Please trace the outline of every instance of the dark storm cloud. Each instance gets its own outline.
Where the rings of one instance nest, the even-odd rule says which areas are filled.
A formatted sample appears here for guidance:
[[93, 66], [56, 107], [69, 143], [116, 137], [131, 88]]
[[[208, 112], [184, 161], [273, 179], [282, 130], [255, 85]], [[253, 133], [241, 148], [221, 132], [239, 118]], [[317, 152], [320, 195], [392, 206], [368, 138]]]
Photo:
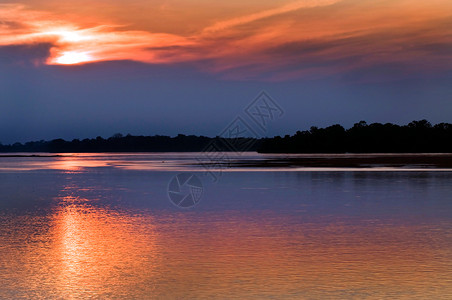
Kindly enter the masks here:
[[4, 46], [0, 46], [0, 63], [5, 65], [24, 64], [31, 64], [44, 63], [48, 56], [49, 56], [52, 45], [48, 43], [41, 43], [39, 44], [17, 45]]

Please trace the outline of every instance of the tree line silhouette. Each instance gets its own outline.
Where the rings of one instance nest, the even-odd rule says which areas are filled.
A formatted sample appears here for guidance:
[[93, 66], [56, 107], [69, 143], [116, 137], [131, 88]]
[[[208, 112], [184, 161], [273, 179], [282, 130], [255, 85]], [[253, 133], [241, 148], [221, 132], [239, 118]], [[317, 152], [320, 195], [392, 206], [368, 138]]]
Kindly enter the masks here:
[[6, 145], [0, 144], [0, 152], [49, 152], [53, 153], [102, 152], [189, 152], [204, 151], [210, 143], [214, 143], [216, 151], [257, 151], [263, 153], [452, 153], [452, 124], [444, 123], [433, 125], [426, 120], [419, 120], [402, 126], [389, 123], [384, 124], [378, 123], [367, 124], [364, 120], [347, 129], [338, 124], [323, 128], [313, 127], [305, 131], [299, 131], [290, 136], [256, 139], [243, 137], [225, 139], [221, 137], [210, 137], [179, 134], [175, 137], [157, 135], [153, 136], [139, 136], [116, 134], [107, 139], [100, 137], [89, 139], [66, 141], [62, 139], [57, 139], [50, 141], [39, 141]]
[[251, 144], [253, 147], [246, 149], [242, 149], [238, 146], [237, 150], [240, 151], [246, 150], [257, 151], [257, 145], [255, 139], [249, 138], [240, 138], [240, 144], [234, 139], [225, 139], [218, 137], [213, 138], [202, 136], [186, 135], [180, 134], [175, 137], [163, 136], [158, 135], [152, 136], [134, 136], [129, 134], [125, 136], [119, 133], [106, 139], [99, 136], [93, 139], [89, 139], [66, 141], [62, 139], [57, 139], [49, 141], [39, 141], [23, 143], [15, 143], [11, 145], [2, 145], [0, 142], [0, 152], [39, 152], [62, 153], [78, 153], [101, 152], [199, 152], [205, 150], [209, 143], [215, 143], [215, 149], [219, 151], [232, 151], [230, 147], [227, 147], [228, 143], [236, 145], [245, 145]]
[[337, 124], [324, 128], [311, 127], [308, 131], [298, 131], [294, 136], [277, 137], [265, 139], [259, 147], [258, 151], [264, 153], [452, 153], [452, 124], [444, 123], [433, 125], [425, 119], [419, 121], [415, 121], [403, 126], [389, 123], [383, 124], [378, 123], [368, 124], [364, 121], [354, 124], [354, 126], [346, 130], [342, 126]]

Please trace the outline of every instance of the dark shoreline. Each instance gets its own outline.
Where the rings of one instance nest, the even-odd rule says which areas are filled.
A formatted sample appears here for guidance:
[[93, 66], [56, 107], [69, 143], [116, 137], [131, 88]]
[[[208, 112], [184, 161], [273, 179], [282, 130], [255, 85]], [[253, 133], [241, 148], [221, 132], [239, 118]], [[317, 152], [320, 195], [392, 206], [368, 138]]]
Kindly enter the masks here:
[[6, 158], [25, 157], [35, 158], [44, 157], [62, 157], [65, 155], [55, 155], [51, 154], [47, 155], [35, 154], [30, 155], [24, 154], [4, 154], [6, 155], [0, 154], [0, 158]]
[[[265, 168], [283, 167], [290, 168], [300, 167], [311, 168], [374, 168], [378, 167], [393, 168], [418, 168], [422, 169], [426, 168], [448, 169], [452, 169], [452, 154], [434, 154], [427, 153], [423, 154], [315, 154], [293, 155], [287, 154], [287, 157], [281, 158], [271, 157], [272, 155], [267, 159], [257, 161], [255, 160], [234, 160], [223, 163], [230, 167], [242, 167]], [[218, 163], [211, 163], [214, 164], [218, 165]]]

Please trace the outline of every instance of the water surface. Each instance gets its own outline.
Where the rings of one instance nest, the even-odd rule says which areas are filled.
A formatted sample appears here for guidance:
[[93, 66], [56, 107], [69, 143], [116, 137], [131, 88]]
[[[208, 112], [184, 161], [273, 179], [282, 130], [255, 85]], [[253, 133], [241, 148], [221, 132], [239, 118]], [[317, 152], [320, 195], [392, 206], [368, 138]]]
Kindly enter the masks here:
[[[154, 154], [84, 154], [53, 157], [0, 157], [0, 299], [85, 299], [89, 298], [108, 299], [276, 299], [452, 299], [452, 173], [446, 170], [358, 169], [228, 168], [216, 168], [216, 182], [196, 162], [200, 154], [192, 153]], [[204, 193], [198, 205], [191, 209], [180, 210], [167, 199], [168, 182], [179, 172], [192, 172], [203, 181]], [[247, 160], [264, 160], [269, 157], [252, 153], [245, 156]]]

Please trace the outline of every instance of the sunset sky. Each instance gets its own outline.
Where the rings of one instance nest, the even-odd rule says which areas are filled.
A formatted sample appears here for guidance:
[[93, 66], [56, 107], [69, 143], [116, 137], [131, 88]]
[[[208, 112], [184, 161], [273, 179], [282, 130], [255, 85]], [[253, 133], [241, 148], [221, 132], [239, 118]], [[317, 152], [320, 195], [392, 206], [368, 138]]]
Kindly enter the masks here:
[[304, 0], [298, 1], [268, 0], [228, 1], [189, 0], [157, 1], [131, 0], [85, 0], [75, 1], [33, 0], [17, 2], [0, 0], [0, 143], [63, 137], [67, 139], [101, 136], [107, 137], [117, 132], [137, 134], [200, 134], [215, 136], [246, 107], [261, 90], [269, 92], [285, 111], [284, 117], [267, 128], [267, 135], [290, 134], [313, 125], [323, 126], [338, 123], [349, 126], [358, 121], [404, 123], [416, 119], [426, 118], [434, 122], [452, 122], [452, 2], [448, 0]]

